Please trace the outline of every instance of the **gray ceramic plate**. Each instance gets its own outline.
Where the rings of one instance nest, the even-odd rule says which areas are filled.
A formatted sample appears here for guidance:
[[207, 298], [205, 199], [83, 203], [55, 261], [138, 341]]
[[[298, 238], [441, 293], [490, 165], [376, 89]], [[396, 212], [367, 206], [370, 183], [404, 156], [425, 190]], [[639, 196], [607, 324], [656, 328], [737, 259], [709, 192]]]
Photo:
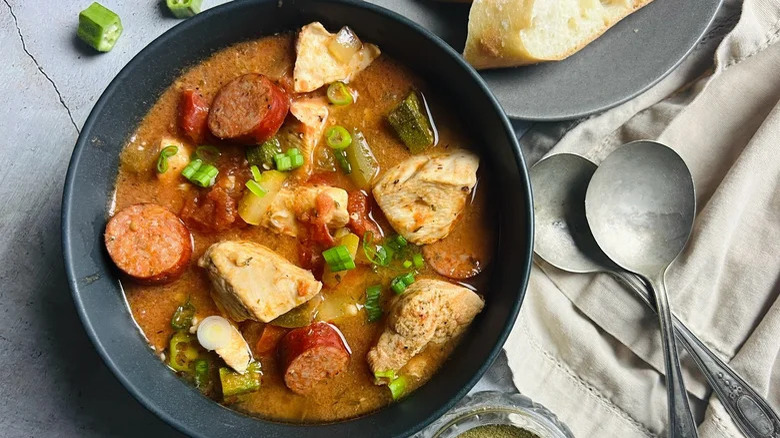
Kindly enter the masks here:
[[[691, 51], [712, 21], [722, 0], [698, 0], [692, 1], [657, 0], [625, 19], [578, 53], [561, 62], [507, 69], [490, 70], [481, 74], [510, 117], [531, 120], [555, 121], [576, 118], [605, 110], [638, 95], [671, 72]], [[400, 13], [441, 37], [457, 50], [461, 52], [465, 41], [469, 5], [437, 2], [433, 0], [368, 0]]]

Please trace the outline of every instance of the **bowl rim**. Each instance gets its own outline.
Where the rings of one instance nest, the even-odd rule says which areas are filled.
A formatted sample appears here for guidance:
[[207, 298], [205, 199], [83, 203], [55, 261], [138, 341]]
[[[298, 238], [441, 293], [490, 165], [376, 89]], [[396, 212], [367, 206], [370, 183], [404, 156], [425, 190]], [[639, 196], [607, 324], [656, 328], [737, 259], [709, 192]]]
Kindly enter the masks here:
[[[258, 4], [276, 2], [278, 0], [243, 0], [225, 3], [208, 9], [170, 28], [141, 49], [115, 76], [101, 94], [82, 127], [74, 147], [67, 171], [62, 198], [61, 215], [61, 229], [63, 257], [69, 288], [78, 314], [87, 335], [105, 364], [131, 395], [148, 410], [182, 433], [194, 436], [201, 436], [190, 424], [172, 415], [161, 406], [156, 403], [124, 373], [108, 353], [100, 335], [95, 329], [81, 296], [80, 286], [75, 271], [71, 217], [72, 199], [78, 196], [74, 189], [77, 167], [88, 144], [90, 133], [114, 92], [138, 65], [142, 64], [146, 54], [166, 44], [169, 39], [190, 28], [201, 26], [223, 13], [253, 3]], [[461, 67], [487, 99], [507, 135], [523, 186], [514, 188], [521, 191], [528, 204], [524, 215], [526, 242], [523, 249], [525, 258], [516, 298], [505, 323], [487, 357], [473, 375], [453, 397], [433, 411], [412, 429], [407, 431], [411, 435], [421, 430], [446, 413], [473, 388], [494, 362], [513, 328], [526, 293], [533, 261], [534, 224], [533, 201], [528, 167], [509, 119], [498, 101], [476, 70], [463, 59], [461, 55], [436, 35], [409, 19], [393, 11], [363, 0], [317, 0], [318, 2], [340, 4], [362, 9], [398, 22], [428, 40]], [[384, 407], [376, 411], [362, 415], [356, 418], [370, 417], [382, 411]], [[270, 420], [249, 416], [261, 422]], [[317, 427], [305, 423], [304, 427]], [[350, 421], [346, 419], [337, 422]]]

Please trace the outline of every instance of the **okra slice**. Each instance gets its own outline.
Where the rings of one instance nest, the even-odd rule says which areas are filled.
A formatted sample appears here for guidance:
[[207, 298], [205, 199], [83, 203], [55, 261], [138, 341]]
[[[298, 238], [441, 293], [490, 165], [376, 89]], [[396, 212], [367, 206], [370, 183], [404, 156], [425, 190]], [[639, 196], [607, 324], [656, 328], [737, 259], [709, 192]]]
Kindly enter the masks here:
[[191, 17], [199, 13], [201, 9], [202, 0], [165, 0], [170, 11], [178, 18], [186, 18]]
[[418, 96], [417, 92], [413, 91], [389, 113], [387, 117], [389, 122], [393, 127], [400, 138], [413, 155], [419, 153], [434, 144], [434, 134], [427, 113]]
[[115, 13], [94, 1], [89, 7], [79, 13], [79, 24], [77, 32], [80, 39], [92, 47], [101, 52], [108, 52], [113, 48], [123, 29], [119, 16]]

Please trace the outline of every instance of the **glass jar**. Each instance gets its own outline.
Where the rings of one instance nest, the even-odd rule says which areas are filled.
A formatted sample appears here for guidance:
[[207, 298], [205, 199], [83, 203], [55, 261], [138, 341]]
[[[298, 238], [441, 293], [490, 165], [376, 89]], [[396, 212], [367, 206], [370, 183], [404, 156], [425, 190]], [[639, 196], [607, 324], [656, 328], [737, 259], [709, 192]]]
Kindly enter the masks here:
[[485, 391], [468, 396], [449, 412], [421, 432], [419, 438], [455, 438], [466, 431], [480, 426], [491, 425], [509, 425], [524, 429], [537, 435], [541, 438], [573, 438], [571, 431], [552, 413], [543, 406], [518, 393], [509, 394], [495, 391]]

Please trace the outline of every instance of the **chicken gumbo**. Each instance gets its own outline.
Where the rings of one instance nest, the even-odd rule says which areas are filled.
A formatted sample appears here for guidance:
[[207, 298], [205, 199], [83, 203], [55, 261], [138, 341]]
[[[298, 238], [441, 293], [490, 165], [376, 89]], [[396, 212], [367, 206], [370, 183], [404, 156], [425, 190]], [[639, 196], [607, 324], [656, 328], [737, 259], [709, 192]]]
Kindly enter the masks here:
[[316, 22], [295, 31], [229, 46], [184, 73], [159, 98], [122, 151], [114, 200], [105, 232], [106, 250], [119, 270], [132, 315], [155, 351], [168, 367], [215, 400], [252, 415], [288, 422], [324, 422], [350, 418], [373, 411], [416, 390], [442, 366], [464, 332], [485, 304], [486, 269], [494, 252], [496, 221], [483, 168], [460, 121], [415, 74], [345, 27], [333, 34]]

